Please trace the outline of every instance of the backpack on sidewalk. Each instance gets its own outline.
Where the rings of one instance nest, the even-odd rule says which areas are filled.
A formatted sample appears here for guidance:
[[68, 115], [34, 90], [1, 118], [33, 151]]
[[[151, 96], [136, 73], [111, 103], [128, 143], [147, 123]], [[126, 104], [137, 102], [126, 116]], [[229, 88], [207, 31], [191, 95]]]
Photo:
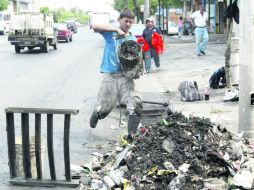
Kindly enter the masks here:
[[211, 88], [215, 89], [222, 88], [226, 86], [226, 80], [225, 71], [224, 67], [221, 67], [212, 74], [209, 80], [209, 84]]
[[202, 97], [199, 91], [198, 90], [198, 86], [195, 80], [194, 83], [189, 81], [182, 81], [179, 85], [178, 90], [180, 91], [181, 95], [181, 99], [182, 101], [186, 101], [190, 102], [193, 101], [197, 101], [202, 100]]

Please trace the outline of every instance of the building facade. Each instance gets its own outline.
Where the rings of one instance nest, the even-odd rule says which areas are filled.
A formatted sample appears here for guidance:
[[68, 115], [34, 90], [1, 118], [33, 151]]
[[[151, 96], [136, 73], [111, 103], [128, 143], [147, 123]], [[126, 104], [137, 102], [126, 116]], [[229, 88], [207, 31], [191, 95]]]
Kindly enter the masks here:
[[193, 10], [198, 10], [198, 6], [201, 4], [206, 7], [206, 11], [208, 14], [208, 20], [211, 30], [211, 32], [215, 33], [220, 34], [226, 33], [226, 21], [224, 18], [224, 13], [226, 9], [227, 5], [227, 1], [225, 0], [194, 0], [191, 2], [192, 4], [191, 6]]
[[29, 11], [38, 12], [39, 10], [39, 0], [9, 0], [9, 3], [8, 10], [10, 13], [22, 11]]

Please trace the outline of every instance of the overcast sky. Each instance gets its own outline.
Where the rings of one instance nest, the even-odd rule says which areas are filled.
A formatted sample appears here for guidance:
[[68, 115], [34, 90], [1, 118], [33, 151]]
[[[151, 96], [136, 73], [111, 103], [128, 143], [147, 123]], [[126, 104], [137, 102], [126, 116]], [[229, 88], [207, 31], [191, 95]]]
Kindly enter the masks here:
[[74, 7], [78, 7], [79, 8], [88, 11], [105, 11], [113, 8], [112, 7], [113, 0], [39, 0], [41, 6], [47, 6], [53, 9], [63, 7], [67, 9]]

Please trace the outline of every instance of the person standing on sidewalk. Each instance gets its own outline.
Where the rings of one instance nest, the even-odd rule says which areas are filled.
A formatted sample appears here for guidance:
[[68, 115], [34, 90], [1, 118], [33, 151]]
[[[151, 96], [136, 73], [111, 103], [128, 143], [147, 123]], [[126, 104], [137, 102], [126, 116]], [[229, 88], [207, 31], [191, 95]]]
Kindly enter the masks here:
[[142, 106], [141, 98], [137, 92], [135, 86], [134, 79], [127, 78], [124, 74], [121, 68], [120, 62], [118, 56], [117, 51], [120, 46], [124, 41], [129, 40], [138, 41], [129, 31], [134, 21], [135, 15], [128, 9], [126, 8], [122, 10], [118, 19], [120, 25], [119, 28], [116, 28], [108, 25], [98, 24], [93, 25], [93, 30], [101, 34], [106, 42], [104, 50], [104, 53], [100, 69], [100, 71], [102, 74], [102, 78], [101, 87], [98, 96], [99, 106], [95, 108], [90, 118], [90, 127], [95, 128], [99, 120], [104, 119], [112, 110], [116, 105], [117, 101], [119, 101], [119, 105], [122, 104], [126, 105], [128, 110], [129, 115], [128, 126], [128, 133], [132, 135], [136, 132], [140, 121], [140, 117]]
[[152, 44], [152, 36], [154, 32], [157, 32], [158, 34], [162, 34], [160, 29], [159, 29], [155, 27], [152, 19], [151, 18], [147, 18], [149, 19], [146, 19], [146, 27], [143, 32], [142, 36], [146, 41], [149, 45], [150, 48], [149, 51], [145, 52], [144, 51], [145, 68], [145, 69], [148, 74], [151, 70], [151, 59], [153, 58], [157, 69], [158, 68], [160, 67], [160, 61], [159, 56]]
[[196, 44], [196, 52], [198, 56], [205, 55], [205, 50], [207, 46], [209, 38], [208, 33], [208, 16], [205, 10], [204, 6], [200, 5], [199, 8], [199, 10], [195, 12], [191, 15], [191, 24], [197, 28], [195, 28]]
[[183, 31], [183, 25], [184, 27], [183, 23], [183, 19], [182, 16], [180, 16], [178, 22], [177, 20], [178, 32], [178, 38], [181, 38]]

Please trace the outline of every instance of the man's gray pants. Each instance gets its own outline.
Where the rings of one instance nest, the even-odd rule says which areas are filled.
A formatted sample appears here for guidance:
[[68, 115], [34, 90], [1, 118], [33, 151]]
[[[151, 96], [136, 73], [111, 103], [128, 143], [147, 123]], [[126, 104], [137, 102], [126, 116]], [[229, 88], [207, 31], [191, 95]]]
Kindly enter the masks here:
[[[133, 79], [129, 79], [123, 76], [123, 74], [107, 74], [103, 73], [102, 76], [102, 80], [100, 89], [98, 95], [98, 99], [99, 105], [96, 109], [99, 119], [102, 119], [106, 117], [112, 110], [116, 105], [117, 103], [126, 105], [129, 115], [129, 123], [131, 118], [138, 116], [140, 117], [142, 107], [141, 98], [137, 91], [136, 92], [135, 83]], [[129, 131], [129, 126], [128, 129]]]

